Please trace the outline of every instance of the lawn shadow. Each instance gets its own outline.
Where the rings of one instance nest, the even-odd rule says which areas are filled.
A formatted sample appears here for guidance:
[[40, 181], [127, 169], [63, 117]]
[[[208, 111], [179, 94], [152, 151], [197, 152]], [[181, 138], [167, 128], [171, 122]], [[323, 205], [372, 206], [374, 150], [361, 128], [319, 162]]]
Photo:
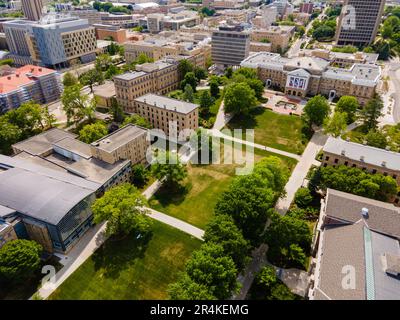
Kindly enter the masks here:
[[182, 203], [185, 199], [192, 187], [192, 183], [188, 182], [184, 185], [179, 184], [175, 186], [171, 186], [166, 184], [164, 184], [154, 196], [154, 200], [157, 200], [160, 204], [160, 205], [164, 207], [169, 205], [171, 204], [178, 205]]
[[149, 232], [148, 234], [138, 239], [137, 239], [135, 234], [129, 234], [126, 238], [120, 239], [110, 238], [93, 254], [92, 259], [94, 263], [94, 267], [96, 271], [104, 267], [104, 277], [115, 279], [118, 278], [120, 272], [126, 269], [128, 265], [133, 264], [134, 260], [143, 258], [149, 243], [153, 237], [153, 233]]
[[266, 113], [266, 109], [262, 107], [256, 107], [251, 110], [250, 111], [248, 115], [236, 115], [227, 125], [228, 128], [232, 130], [233, 129], [237, 128], [246, 129], [254, 129], [258, 124], [256, 117], [262, 115], [265, 111]]

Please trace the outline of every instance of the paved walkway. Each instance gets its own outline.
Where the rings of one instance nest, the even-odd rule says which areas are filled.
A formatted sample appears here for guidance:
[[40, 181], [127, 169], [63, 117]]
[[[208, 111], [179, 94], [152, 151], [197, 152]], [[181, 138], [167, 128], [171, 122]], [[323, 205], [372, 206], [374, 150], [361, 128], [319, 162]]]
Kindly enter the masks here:
[[224, 110], [224, 99], [221, 103], [213, 128], [215, 130], [222, 130], [232, 118], [233, 116], [229, 114], [226, 114]]
[[68, 255], [63, 255], [63, 258], [61, 262], [64, 266], [61, 270], [57, 272], [56, 277], [56, 282], [53, 284], [47, 283], [42, 287], [38, 291], [41, 298], [46, 299], [75, 271], [94, 253], [96, 249], [102, 245], [106, 239], [105, 234], [106, 223], [103, 223], [92, 228], [82, 237], [75, 247], [72, 248]]
[[278, 278], [294, 293], [302, 297], [306, 297], [309, 280], [308, 274], [306, 271], [292, 268], [293, 269], [285, 269], [273, 266], [276, 269]]
[[307, 175], [313, 164], [316, 164], [315, 158], [319, 152], [323, 147], [327, 140], [327, 136], [319, 132], [316, 132], [308, 144], [299, 162], [296, 166], [285, 187], [286, 195], [284, 198], [279, 199], [275, 207], [278, 212], [283, 215], [287, 212], [294, 198], [296, 191], [302, 186], [303, 182]]
[[198, 228], [190, 224], [178, 219], [163, 213], [150, 208], [145, 208], [150, 212], [149, 216], [154, 219], [161, 222], [171, 226], [201, 240], [203, 240], [204, 232], [204, 230]]
[[302, 156], [301, 156], [281, 150], [268, 147], [258, 144], [247, 141], [223, 134], [220, 130], [213, 129], [208, 131], [214, 136], [219, 137], [239, 143], [246, 145], [249, 145], [255, 148], [267, 151], [273, 153], [277, 154], [298, 160], [299, 161], [300, 160]]

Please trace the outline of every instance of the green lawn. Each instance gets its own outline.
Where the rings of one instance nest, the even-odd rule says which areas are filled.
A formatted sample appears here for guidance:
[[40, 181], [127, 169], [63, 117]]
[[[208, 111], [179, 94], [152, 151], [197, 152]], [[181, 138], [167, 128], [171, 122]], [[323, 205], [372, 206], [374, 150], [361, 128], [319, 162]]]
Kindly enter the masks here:
[[[182, 183], [183, 187], [179, 190], [174, 191], [167, 188], [161, 188], [149, 201], [150, 207], [156, 210], [180, 219], [200, 228], [204, 229], [206, 225], [210, 220], [213, 214], [215, 206], [220, 195], [228, 189], [229, 185], [236, 175], [235, 170], [239, 166], [235, 164], [212, 164], [210, 165], [189, 165], [188, 170], [188, 176]], [[263, 158], [271, 155], [278, 156], [292, 171], [297, 162], [293, 159], [276, 155], [266, 151], [255, 149], [255, 155], [254, 159], [256, 163]]]
[[237, 116], [232, 119], [227, 126], [228, 129], [254, 129], [255, 133], [254, 141], [259, 144], [297, 154], [302, 154], [308, 142], [302, 133], [303, 125], [303, 121], [299, 116], [282, 115], [261, 107], [254, 109], [249, 116]]
[[183, 271], [185, 263], [193, 251], [199, 248], [201, 241], [167, 225], [154, 221], [152, 236], [147, 239], [136, 240], [133, 236], [119, 241], [113, 241], [109, 240], [101, 247], [51, 295], [49, 299], [60, 300], [133, 300], [166, 299], [168, 285], [176, 281], [179, 272]]

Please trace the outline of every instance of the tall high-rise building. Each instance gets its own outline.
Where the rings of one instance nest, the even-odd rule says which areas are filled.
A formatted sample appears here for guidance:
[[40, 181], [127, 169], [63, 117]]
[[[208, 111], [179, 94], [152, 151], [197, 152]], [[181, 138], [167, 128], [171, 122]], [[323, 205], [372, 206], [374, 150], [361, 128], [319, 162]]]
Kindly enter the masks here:
[[218, 65], [229, 66], [238, 66], [244, 59], [248, 57], [250, 48], [250, 36], [248, 32], [244, 32], [242, 27], [236, 26], [225, 26], [219, 28], [219, 30], [213, 32], [212, 37], [212, 59], [214, 63]]
[[344, 6], [341, 13], [336, 34], [336, 41], [338, 45], [345, 45], [366, 46], [372, 43], [376, 36], [381, 20], [386, 0], [345, 0]]
[[43, 13], [43, 9], [46, 4], [47, 4], [47, 0], [23, 0], [21, 1], [22, 5], [22, 9], [24, 14], [27, 19], [33, 21], [39, 21]]

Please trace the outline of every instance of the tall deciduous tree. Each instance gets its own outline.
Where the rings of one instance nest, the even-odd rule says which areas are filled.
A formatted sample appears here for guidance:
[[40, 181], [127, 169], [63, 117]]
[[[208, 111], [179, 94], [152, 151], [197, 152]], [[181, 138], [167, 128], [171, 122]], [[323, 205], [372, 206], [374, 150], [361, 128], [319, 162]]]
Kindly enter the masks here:
[[89, 144], [100, 139], [108, 134], [108, 131], [106, 125], [102, 123], [98, 122], [93, 124], [85, 125], [79, 132], [79, 139], [83, 142]]
[[250, 245], [248, 241], [244, 239], [243, 235], [240, 230], [235, 224], [233, 218], [227, 215], [216, 215], [207, 226], [205, 232], [204, 237], [204, 241], [207, 242], [217, 243], [223, 247], [225, 254], [231, 257], [235, 263], [238, 269], [241, 270], [245, 265], [247, 256], [249, 255]]
[[356, 113], [360, 106], [358, 101], [356, 97], [350, 96], [342, 96], [337, 103], [335, 111], [344, 112], [347, 114], [348, 118], [348, 123], [351, 123], [355, 121], [355, 117]]
[[10, 241], [0, 248], [0, 277], [7, 281], [16, 282], [22, 282], [34, 274], [40, 267], [40, 257], [43, 247], [34, 241], [20, 239], [16, 240]]
[[154, 175], [159, 179], [166, 177], [166, 181], [165, 183], [171, 185], [169, 186], [174, 186], [178, 185], [181, 181], [185, 179], [187, 175], [187, 169], [185, 165], [181, 163], [178, 155], [170, 152], [160, 152], [155, 156], [155, 161], [152, 165], [152, 170]]
[[151, 221], [147, 214], [147, 212], [144, 208], [146, 201], [137, 188], [129, 184], [123, 184], [106, 191], [104, 195], [93, 203], [92, 208], [95, 223], [99, 223], [107, 221], [106, 234], [120, 236], [127, 235], [133, 232], [143, 235], [149, 232], [151, 227]]
[[323, 124], [324, 120], [328, 117], [330, 111], [330, 107], [328, 101], [322, 96], [318, 95], [310, 99], [307, 103], [304, 109], [304, 115], [306, 120], [309, 124], [310, 126], [314, 124], [315, 125], [319, 126]]
[[76, 85], [78, 82], [78, 78], [71, 73], [72, 72], [67, 72], [66, 74], [65, 72], [63, 79], [63, 83], [64, 87], [73, 86], [71, 85]]
[[63, 105], [63, 109], [67, 116], [68, 124], [74, 123], [76, 124], [86, 118], [93, 122], [94, 116], [94, 112], [96, 104], [95, 98], [89, 100], [89, 96], [81, 92], [82, 86], [78, 84], [65, 88], [65, 89], [61, 97], [61, 101]]
[[104, 79], [102, 71], [101, 71], [97, 69], [92, 69], [88, 71], [80, 76], [80, 80], [81, 84], [85, 86], [89, 86], [92, 93], [93, 93], [93, 86], [96, 84], [100, 85], [100, 84], [104, 83]]
[[325, 118], [323, 125], [325, 133], [334, 137], [339, 137], [346, 130], [347, 126], [347, 113], [343, 112], [335, 112], [332, 118]]
[[257, 101], [254, 90], [250, 88], [248, 84], [242, 82], [240, 83], [234, 83], [228, 86], [225, 93], [225, 101], [224, 103], [226, 113], [241, 114], [248, 114], [251, 108], [257, 106]]
[[231, 258], [225, 255], [224, 250], [220, 245], [210, 243], [206, 243], [198, 250], [193, 253], [186, 265], [186, 273], [196, 283], [205, 285], [210, 288], [213, 295], [218, 299], [226, 299], [230, 297], [233, 291], [237, 289], [237, 283], [236, 279], [237, 275], [237, 270], [233, 261]]

